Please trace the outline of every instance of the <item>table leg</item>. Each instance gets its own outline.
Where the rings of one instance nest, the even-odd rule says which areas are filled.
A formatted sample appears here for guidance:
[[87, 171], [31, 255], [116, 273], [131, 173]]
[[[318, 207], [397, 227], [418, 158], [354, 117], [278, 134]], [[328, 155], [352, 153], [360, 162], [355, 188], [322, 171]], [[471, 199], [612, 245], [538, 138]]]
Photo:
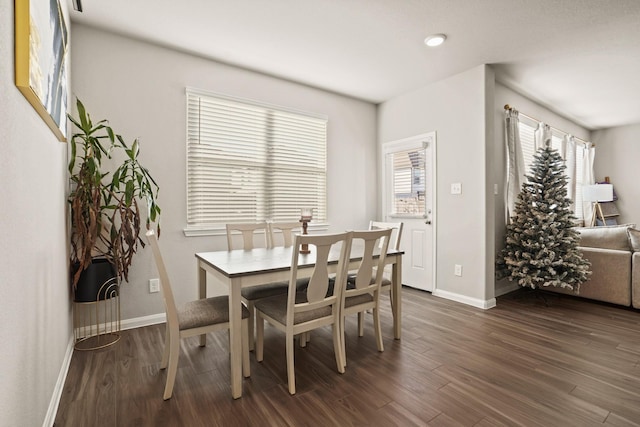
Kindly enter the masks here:
[[231, 383], [232, 395], [234, 399], [240, 398], [242, 395], [242, 333], [241, 325], [242, 319], [242, 307], [241, 299], [240, 284], [231, 279], [229, 290], [229, 316], [230, 338], [230, 354], [231, 376]]
[[[207, 297], [206, 276], [206, 270], [200, 266], [200, 263], [198, 263], [198, 270], [197, 277], [198, 275], [199, 292], [198, 299], [204, 299]], [[200, 337], [200, 346], [206, 346], [206, 334], [202, 334]]]
[[401, 293], [402, 285], [402, 256], [398, 256], [396, 261], [392, 267], [392, 281], [393, 303], [392, 305], [393, 315], [394, 339], [401, 339], [401, 329], [402, 297]]

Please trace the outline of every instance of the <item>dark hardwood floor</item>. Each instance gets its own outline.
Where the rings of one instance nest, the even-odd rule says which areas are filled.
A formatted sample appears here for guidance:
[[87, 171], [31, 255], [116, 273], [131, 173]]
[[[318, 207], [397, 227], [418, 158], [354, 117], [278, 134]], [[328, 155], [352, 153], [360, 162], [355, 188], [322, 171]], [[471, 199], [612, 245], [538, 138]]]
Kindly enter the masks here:
[[640, 311], [607, 305], [557, 294], [518, 291], [498, 299], [497, 308], [482, 310], [432, 296], [422, 291], [403, 289], [403, 339], [393, 340], [388, 299], [385, 295], [382, 316], [385, 352], [377, 353], [370, 314], [367, 318], [365, 337], [357, 338], [355, 316], [347, 321], [347, 371], [342, 376], [336, 371], [330, 329], [313, 332], [311, 343], [304, 349], [296, 348], [297, 395], [287, 393], [284, 335], [266, 325], [265, 362], [257, 363], [252, 353], [251, 378], [245, 379], [242, 399], [231, 399], [226, 333], [209, 334], [207, 348], [198, 347], [196, 338], [183, 340], [173, 399], [162, 401], [166, 372], [159, 371], [164, 324], [122, 332], [121, 342], [105, 350], [74, 353], [56, 418], [55, 426], [365, 426], [412, 426], [625, 426], [640, 425]]

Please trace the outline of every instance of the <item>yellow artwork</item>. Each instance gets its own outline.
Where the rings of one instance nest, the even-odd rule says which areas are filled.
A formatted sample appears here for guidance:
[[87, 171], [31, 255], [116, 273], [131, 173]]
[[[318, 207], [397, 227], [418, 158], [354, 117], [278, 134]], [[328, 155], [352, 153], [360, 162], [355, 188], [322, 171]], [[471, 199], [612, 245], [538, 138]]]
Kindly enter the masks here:
[[61, 8], [58, 0], [15, 0], [15, 79], [16, 85], [60, 141], [66, 141], [67, 125], [67, 76], [66, 63], [68, 44], [68, 34]]

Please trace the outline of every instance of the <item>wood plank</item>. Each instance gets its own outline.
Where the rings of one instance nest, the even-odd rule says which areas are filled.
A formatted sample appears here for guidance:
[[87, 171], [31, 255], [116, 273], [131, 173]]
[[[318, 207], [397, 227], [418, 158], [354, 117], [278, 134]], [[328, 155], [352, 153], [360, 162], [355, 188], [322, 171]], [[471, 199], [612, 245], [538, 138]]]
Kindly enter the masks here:
[[387, 295], [383, 295], [381, 314], [385, 352], [377, 352], [370, 316], [365, 318], [365, 337], [357, 337], [355, 316], [346, 319], [347, 371], [341, 375], [336, 369], [330, 328], [315, 331], [307, 348], [296, 347], [295, 363], [298, 394], [289, 396], [286, 376], [284, 335], [272, 328], [265, 327], [265, 358], [261, 364], [251, 357], [251, 378], [243, 380], [243, 398], [234, 401], [231, 397], [228, 333], [207, 334], [207, 347], [198, 347], [199, 337], [182, 340], [178, 371], [172, 399], [162, 401], [166, 372], [159, 369], [164, 341], [164, 324], [124, 331], [119, 344], [94, 352], [74, 352], [56, 418], [55, 426], [131, 426], [181, 425], [198, 426], [265, 425], [282, 426], [315, 425], [363, 426], [370, 425], [465, 426], [497, 426], [604, 425], [620, 427], [640, 425], [640, 311], [563, 295], [520, 291], [499, 298], [495, 309], [482, 310], [432, 296], [427, 292], [403, 289], [403, 339], [393, 340], [392, 318]]

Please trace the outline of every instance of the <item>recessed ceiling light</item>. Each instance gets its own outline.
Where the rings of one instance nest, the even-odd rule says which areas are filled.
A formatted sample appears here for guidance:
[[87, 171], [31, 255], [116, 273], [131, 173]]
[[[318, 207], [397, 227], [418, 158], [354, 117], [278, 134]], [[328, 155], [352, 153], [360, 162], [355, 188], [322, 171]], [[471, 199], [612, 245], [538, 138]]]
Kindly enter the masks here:
[[431, 47], [435, 47], [440, 45], [446, 40], [446, 36], [443, 34], [435, 34], [427, 37], [424, 41], [427, 46]]

